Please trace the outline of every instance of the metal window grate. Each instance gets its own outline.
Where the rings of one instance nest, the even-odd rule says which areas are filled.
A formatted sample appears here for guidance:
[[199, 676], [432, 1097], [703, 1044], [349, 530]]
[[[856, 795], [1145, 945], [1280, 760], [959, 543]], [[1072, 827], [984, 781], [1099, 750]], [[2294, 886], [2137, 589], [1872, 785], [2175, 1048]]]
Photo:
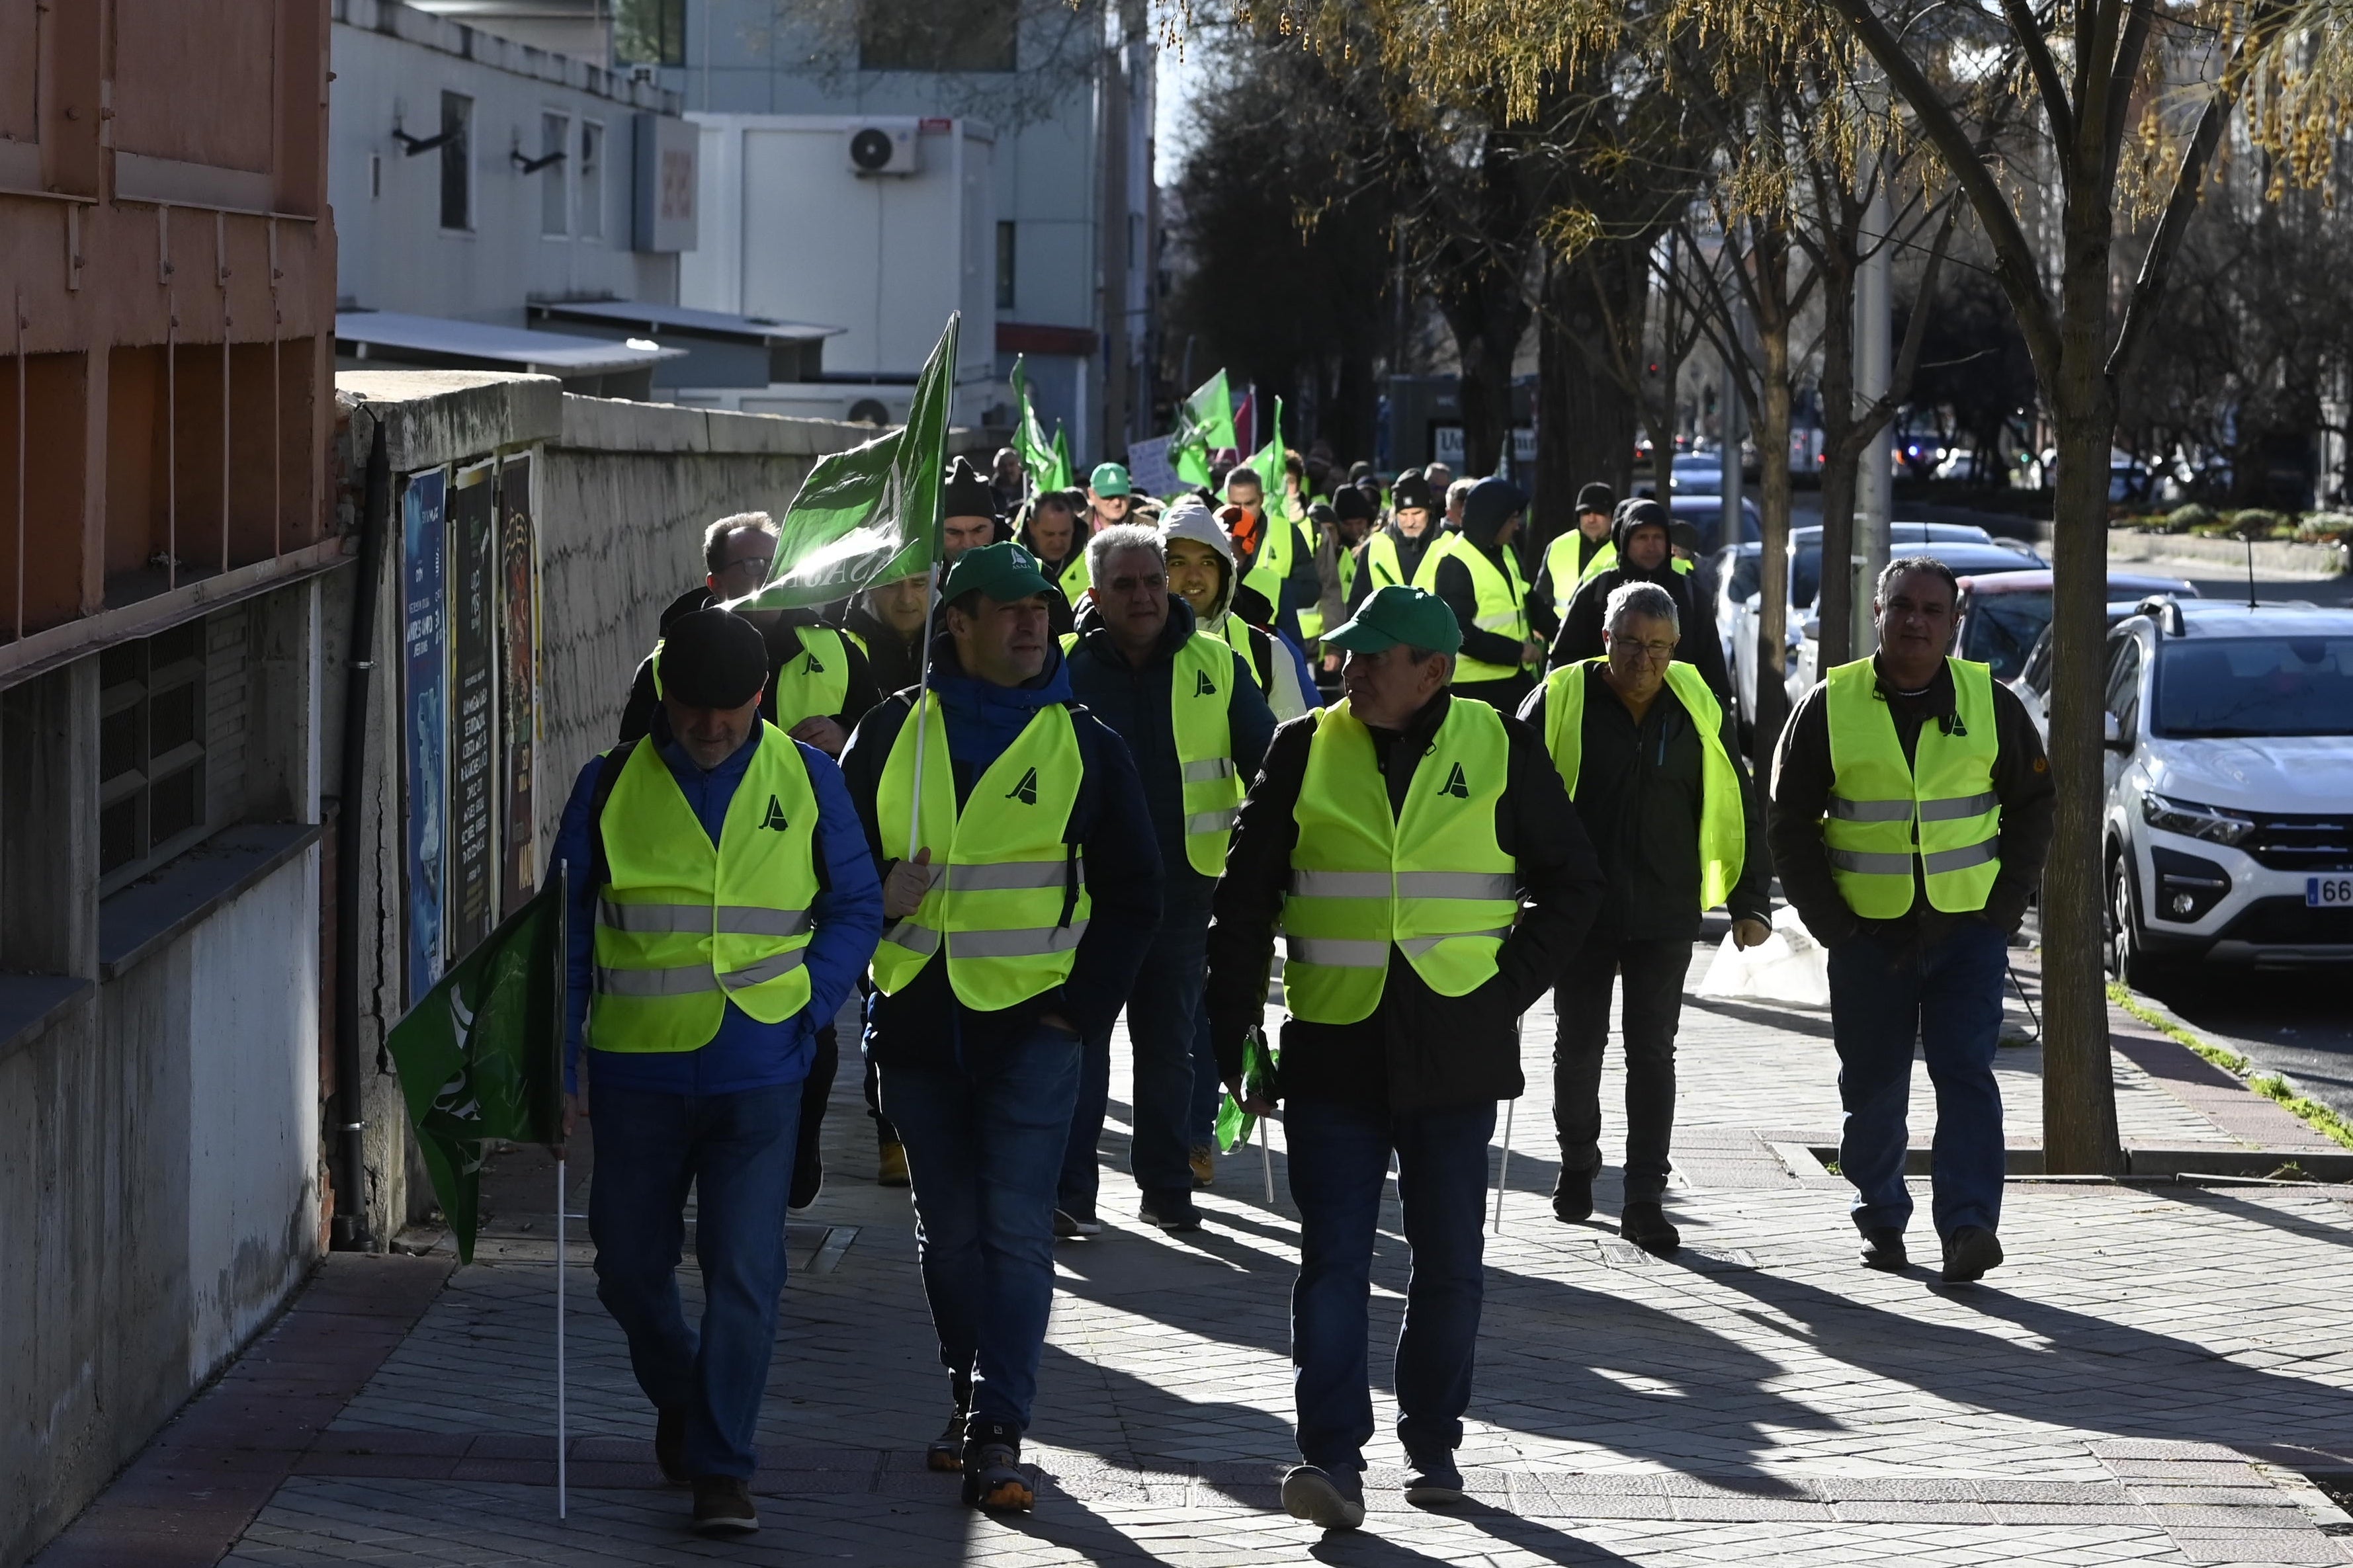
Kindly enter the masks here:
[[207, 829], [205, 708], [207, 667], [205, 622], [196, 619], [144, 640], [118, 645], [100, 655], [100, 892], [110, 892], [201, 839]]

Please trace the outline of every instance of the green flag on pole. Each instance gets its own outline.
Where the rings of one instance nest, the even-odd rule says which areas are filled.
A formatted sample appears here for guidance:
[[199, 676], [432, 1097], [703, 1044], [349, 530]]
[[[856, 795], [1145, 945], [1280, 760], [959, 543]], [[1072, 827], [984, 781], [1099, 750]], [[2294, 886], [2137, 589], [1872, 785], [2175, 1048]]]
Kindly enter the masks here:
[[1210, 457], [1217, 449], [1236, 447], [1237, 442], [1226, 371], [1222, 368], [1180, 405], [1169, 450], [1173, 466], [1179, 479], [1187, 484], [1206, 486], [1210, 480]]
[[494, 1140], [555, 1144], [563, 1142], [562, 1056], [566, 1014], [564, 878], [560, 865], [551, 881], [449, 971], [386, 1037], [427, 1169], [463, 1262], [470, 1262], [479, 1219], [479, 1182], [485, 1142]]
[[1266, 510], [1271, 514], [1294, 522], [1302, 521], [1286, 483], [1286, 452], [1282, 431], [1282, 400], [1278, 394], [1274, 399], [1274, 416], [1272, 432], [1268, 442], [1248, 459], [1248, 465], [1259, 473], [1262, 483]]
[[849, 450], [818, 458], [780, 522], [774, 574], [765, 586], [725, 606], [735, 610], [794, 608], [834, 602], [878, 584], [925, 572], [941, 557], [940, 514], [949, 412], [955, 384], [960, 313], [951, 313], [940, 340], [918, 376], [906, 424]]
[[1063, 424], [1059, 419], [1053, 443], [1058, 477], [1057, 488], [1068, 489], [1075, 485], [1075, 472]]
[[1018, 408], [1016, 439], [1023, 465], [1032, 479], [1033, 493], [1067, 489], [1071, 483], [1066, 456], [1047, 441], [1029, 393], [1024, 359], [1018, 354], [1011, 376]]

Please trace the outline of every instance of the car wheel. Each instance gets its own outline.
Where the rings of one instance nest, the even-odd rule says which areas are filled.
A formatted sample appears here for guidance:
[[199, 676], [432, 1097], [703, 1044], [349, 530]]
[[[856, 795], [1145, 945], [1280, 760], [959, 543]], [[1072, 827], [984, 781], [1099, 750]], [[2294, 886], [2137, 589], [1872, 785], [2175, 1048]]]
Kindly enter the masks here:
[[2147, 989], [2154, 977], [2154, 968], [2145, 945], [2145, 931], [2138, 910], [2137, 890], [2126, 850], [2111, 855], [2106, 924], [2106, 966], [2111, 976], [2136, 990]]

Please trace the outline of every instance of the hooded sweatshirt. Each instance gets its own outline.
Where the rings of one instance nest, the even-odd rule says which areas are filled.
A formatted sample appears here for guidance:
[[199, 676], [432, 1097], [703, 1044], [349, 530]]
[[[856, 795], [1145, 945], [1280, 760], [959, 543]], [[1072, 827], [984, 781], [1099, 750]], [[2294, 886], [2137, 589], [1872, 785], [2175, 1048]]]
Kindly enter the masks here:
[[[1432, 591], [1453, 610], [1462, 632], [1461, 655], [1483, 663], [1516, 668], [1522, 664], [1526, 650], [1515, 637], [1477, 627], [1478, 594], [1469, 565], [1451, 557], [1440, 559], [1431, 576]], [[1497, 533], [1513, 516], [1525, 512], [1525, 497], [1507, 481], [1491, 479], [1475, 485], [1465, 502], [1459, 547], [1474, 550], [1508, 578], [1513, 567], [1506, 563], [1507, 546], [1496, 543]], [[1508, 713], [1515, 710], [1532, 683], [1526, 672], [1501, 680], [1456, 683], [1456, 693], [1493, 702]]]
[[1625, 582], [1648, 582], [1665, 589], [1677, 602], [1679, 636], [1674, 658], [1696, 667], [1728, 713], [1734, 707], [1731, 685], [1712, 617], [1712, 603], [1703, 608], [1695, 600], [1687, 576], [1673, 571], [1672, 552], [1665, 552], [1655, 569], [1645, 570], [1633, 566], [1629, 546], [1634, 532], [1643, 529], [1657, 530], [1664, 542], [1669, 531], [1669, 515], [1655, 500], [1635, 500], [1623, 505], [1611, 531], [1618, 561], [1578, 587], [1563, 616], [1561, 628], [1550, 650], [1550, 668], [1604, 654], [1603, 632], [1606, 604], [1611, 591]]
[[1260, 689], [1279, 724], [1321, 705], [1302, 649], [1286, 637], [1238, 620], [1231, 608], [1237, 575], [1233, 542], [1208, 507], [1195, 497], [1186, 496], [1172, 503], [1160, 523], [1164, 541], [1184, 539], [1210, 546], [1223, 565], [1220, 588], [1208, 614], [1197, 614], [1198, 629], [1225, 640], [1240, 653], [1247, 641], [1249, 660]]

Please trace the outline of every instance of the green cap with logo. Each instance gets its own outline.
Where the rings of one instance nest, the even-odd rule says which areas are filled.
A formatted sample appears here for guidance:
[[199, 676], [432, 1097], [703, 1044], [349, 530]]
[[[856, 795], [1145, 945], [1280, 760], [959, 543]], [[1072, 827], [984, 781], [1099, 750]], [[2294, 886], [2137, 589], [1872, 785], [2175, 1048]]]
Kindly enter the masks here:
[[1098, 497], [1108, 498], [1130, 496], [1132, 489], [1129, 472], [1123, 465], [1107, 461], [1097, 466], [1092, 472], [1089, 482], [1091, 488]]
[[1454, 612], [1441, 598], [1419, 587], [1391, 584], [1377, 591], [1362, 604], [1354, 618], [1321, 639], [1324, 645], [1356, 652], [1377, 653], [1398, 645], [1450, 655], [1458, 653], [1461, 645], [1461, 628]]
[[969, 592], [977, 592], [1002, 604], [1052, 591], [1029, 552], [1010, 541], [966, 550], [955, 563], [942, 589], [943, 602], [951, 603]]

